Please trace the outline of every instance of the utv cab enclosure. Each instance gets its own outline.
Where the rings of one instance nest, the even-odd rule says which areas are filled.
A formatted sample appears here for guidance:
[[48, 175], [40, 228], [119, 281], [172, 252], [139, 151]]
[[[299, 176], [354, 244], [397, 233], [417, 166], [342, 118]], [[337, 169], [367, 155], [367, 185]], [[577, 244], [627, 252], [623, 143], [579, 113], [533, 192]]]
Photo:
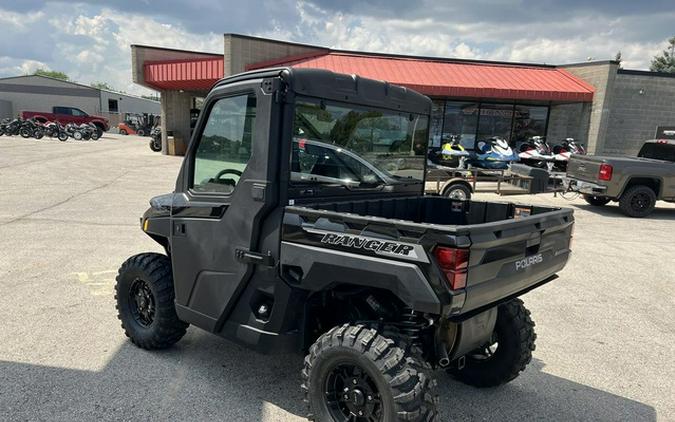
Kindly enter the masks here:
[[143, 253], [130, 258], [120, 267], [116, 288], [117, 307], [124, 331], [136, 345], [148, 349], [166, 348], [182, 338], [189, 323], [264, 353], [298, 351], [306, 354], [302, 383], [311, 419], [371, 421], [438, 420], [433, 369], [442, 368], [459, 380], [478, 387], [499, 385], [515, 378], [529, 363], [535, 340], [534, 325], [518, 296], [554, 279], [567, 262], [574, 218], [571, 210], [503, 203], [478, 202], [423, 195], [431, 101], [414, 91], [382, 82], [320, 70], [279, 68], [238, 74], [218, 82], [206, 98], [173, 193], [153, 198], [141, 221], [142, 230], [163, 246], [167, 254]]

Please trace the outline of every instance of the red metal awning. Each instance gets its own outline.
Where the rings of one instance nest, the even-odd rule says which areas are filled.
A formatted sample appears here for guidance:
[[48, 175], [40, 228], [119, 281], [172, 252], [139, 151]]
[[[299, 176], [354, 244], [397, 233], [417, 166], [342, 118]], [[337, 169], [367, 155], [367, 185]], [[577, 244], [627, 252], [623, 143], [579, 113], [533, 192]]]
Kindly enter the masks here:
[[265, 67], [287, 65], [300, 68], [318, 68], [331, 70], [339, 73], [354, 74], [367, 78], [383, 80], [410, 88], [430, 96], [450, 97], [485, 98], [524, 100], [572, 102], [590, 102], [593, 98], [594, 90], [592, 86], [563, 69], [547, 66], [530, 66], [526, 65], [449, 61], [417, 58], [379, 56], [332, 52], [320, 56], [291, 60], [261, 63], [248, 66], [248, 70]]
[[147, 62], [144, 63], [144, 79], [147, 84], [159, 90], [209, 90], [224, 74], [224, 63], [223, 58], [196, 58], [194, 59]]

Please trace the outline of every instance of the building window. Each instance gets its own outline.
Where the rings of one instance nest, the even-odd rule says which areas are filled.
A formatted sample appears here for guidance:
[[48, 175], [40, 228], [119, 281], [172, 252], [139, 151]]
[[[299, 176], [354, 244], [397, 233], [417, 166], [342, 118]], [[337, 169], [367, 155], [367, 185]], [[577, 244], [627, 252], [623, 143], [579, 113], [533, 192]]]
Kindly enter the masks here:
[[108, 111], [111, 113], [118, 113], [119, 111], [118, 104], [118, 100], [114, 99], [108, 99]]
[[511, 131], [513, 122], [514, 108], [513, 104], [497, 104], [483, 103], [481, 105], [479, 122], [478, 127], [478, 139], [485, 139], [493, 136], [497, 136], [506, 139], [509, 143], [511, 140]]
[[430, 130], [430, 147], [439, 147], [445, 142], [449, 140], [451, 135], [459, 135], [461, 144], [466, 148], [473, 149], [476, 140], [497, 136], [504, 138], [514, 146], [532, 136], [546, 136], [549, 111], [549, 105], [530, 105], [507, 103], [457, 101], [450, 100], [446, 101], [438, 99], [433, 101], [431, 114], [432, 120]]
[[448, 141], [451, 135], [459, 135], [461, 144], [464, 146], [472, 149], [475, 143], [479, 112], [479, 104], [474, 102], [447, 101], [445, 109], [442, 140], [443, 142]]
[[524, 141], [533, 136], [542, 136], [546, 135], [547, 123], [549, 108], [548, 106], [534, 106], [516, 105], [515, 109], [512, 140], [513, 143], [519, 143]]

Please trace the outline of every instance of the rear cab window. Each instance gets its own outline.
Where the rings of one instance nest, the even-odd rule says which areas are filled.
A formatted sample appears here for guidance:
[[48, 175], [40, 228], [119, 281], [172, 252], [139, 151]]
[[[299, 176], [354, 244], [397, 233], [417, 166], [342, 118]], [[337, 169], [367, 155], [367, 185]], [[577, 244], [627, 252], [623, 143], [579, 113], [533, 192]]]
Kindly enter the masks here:
[[665, 142], [661, 143], [653, 143], [645, 143], [638, 154], [638, 157], [661, 160], [675, 162], [675, 144]]

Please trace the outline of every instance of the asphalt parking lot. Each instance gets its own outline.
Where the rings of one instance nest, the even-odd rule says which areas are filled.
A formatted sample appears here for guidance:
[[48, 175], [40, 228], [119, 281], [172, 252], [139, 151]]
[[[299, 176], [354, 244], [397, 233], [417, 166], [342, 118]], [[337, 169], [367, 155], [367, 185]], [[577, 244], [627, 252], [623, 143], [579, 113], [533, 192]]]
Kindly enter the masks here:
[[[174, 347], [161, 353], [138, 350], [126, 340], [116, 317], [112, 289], [117, 267], [129, 256], [142, 251], [161, 251], [140, 229], [138, 220], [152, 196], [171, 191], [181, 160], [149, 151], [147, 138], [108, 135], [98, 142], [66, 142], [0, 137], [0, 388], [0, 420], [158, 420], [297, 421], [305, 413], [299, 388], [300, 356], [261, 356], [194, 328]], [[499, 389], [479, 390], [464, 386], [438, 373], [443, 420], [650, 421], [675, 421], [675, 367], [673, 360], [675, 340], [675, 206], [663, 204], [649, 219], [635, 220], [623, 216], [616, 206], [594, 209], [580, 200], [570, 201], [546, 195], [499, 199], [574, 207], [577, 224], [571, 262], [556, 281], [523, 297], [537, 325], [538, 338], [534, 361], [523, 375], [510, 384]]]

